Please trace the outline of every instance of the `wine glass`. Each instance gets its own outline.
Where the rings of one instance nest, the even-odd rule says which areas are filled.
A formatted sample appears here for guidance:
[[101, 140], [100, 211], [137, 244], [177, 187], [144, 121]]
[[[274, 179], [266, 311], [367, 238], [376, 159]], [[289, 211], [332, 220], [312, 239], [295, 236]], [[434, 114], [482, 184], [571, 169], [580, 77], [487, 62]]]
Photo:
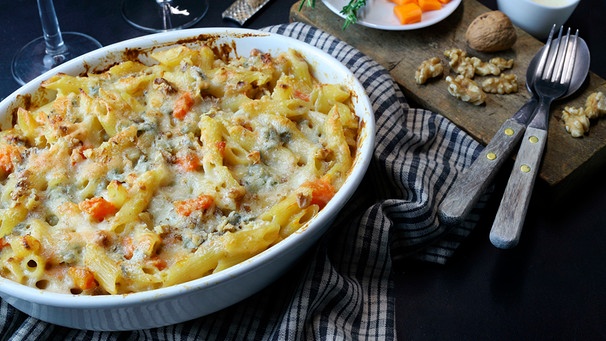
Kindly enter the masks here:
[[127, 22], [139, 29], [152, 32], [160, 32], [181, 29], [193, 26], [203, 18], [208, 9], [208, 4], [207, 0], [123, 0], [122, 7], [122, 14]]
[[38, 0], [37, 3], [43, 32], [43, 36], [32, 41], [27, 44], [17, 52], [13, 59], [11, 68], [14, 79], [22, 85], [58, 65], [66, 61], [93, 50], [100, 48], [102, 45], [95, 39], [85, 34], [74, 32], [61, 32], [52, 0]]

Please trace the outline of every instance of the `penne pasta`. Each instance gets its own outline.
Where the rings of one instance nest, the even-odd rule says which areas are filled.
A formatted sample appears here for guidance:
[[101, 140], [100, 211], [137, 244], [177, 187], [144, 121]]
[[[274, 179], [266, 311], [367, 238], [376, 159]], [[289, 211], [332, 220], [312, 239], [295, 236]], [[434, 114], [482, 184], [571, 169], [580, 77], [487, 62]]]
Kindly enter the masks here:
[[189, 281], [224, 270], [261, 253], [301, 229], [319, 213], [345, 181], [353, 162], [359, 129], [349, 90], [343, 84], [322, 84], [313, 77], [313, 69], [298, 51], [290, 50], [275, 56], [255, 49], [249, 55], [227, 58], [208, 46], [178, 45], [150, 51], [147, 62], [127, 61], [109, 67], [106, 71], [77, 76], [55, 75], [41, 84], [49, 95], [15, 111], [14, 127], [0, 131], [0, 276], [40, 289], [79, 295], [116, 295], [155, 289]]

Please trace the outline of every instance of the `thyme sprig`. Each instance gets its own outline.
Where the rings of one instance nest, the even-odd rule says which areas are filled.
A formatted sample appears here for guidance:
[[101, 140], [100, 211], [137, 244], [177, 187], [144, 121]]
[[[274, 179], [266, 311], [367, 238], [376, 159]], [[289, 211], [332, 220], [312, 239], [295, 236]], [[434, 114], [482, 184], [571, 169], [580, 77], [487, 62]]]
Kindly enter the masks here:
[[357, 23], [358, 18], [358, 11], [366, 5], [366, 0], [351, 0], [348, 4], [342, 8], [341, 12], [345, 17], [345, 21], [343, 27], [345, 30], [349, 25]]
[[[349, 25], [354, 24], [358, 21], [358, 12], [362, 7], [366, 6], [367, 0], [350, 0], [347, 5], [344, 6], [340, 12], [345, 17], [345, 21], [343, 25], [343, 29], [346, 29]], [[316, 0], [305, 0], [301, 2], [299, 9], [300, 11], [304, 5], [311, 7], [315, 7]]]

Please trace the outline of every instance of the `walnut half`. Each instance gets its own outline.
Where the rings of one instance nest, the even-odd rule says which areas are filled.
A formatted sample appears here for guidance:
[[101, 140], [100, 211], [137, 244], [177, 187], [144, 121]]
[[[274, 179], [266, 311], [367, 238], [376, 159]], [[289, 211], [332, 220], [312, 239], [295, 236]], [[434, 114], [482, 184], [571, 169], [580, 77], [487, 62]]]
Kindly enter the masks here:
[[589, 119], [593, 119], [598, 118], [606, 114], [606, 96], [602, 92], [598, 91], [591, 94], [586, 100], [584, 113]]
[[589, 132], [590, 125], [592, 120], [606, 115], [606, 96], [601, 91], [597, 91], [590, 94], [586, 100], [585, 107], [574, 107], [566, 106], [562, 112], [562, 119], [565, 125], [566, 131], [570, 133], [574, 137], [581, 137]]
[[588, 118], [584, 113], [583, 107], [581, 108], [566, 106], [562, 113], [562, 118], [565, 124], [566, 131], [574, 137], [580, 137], [589, 131], [590, 122]]
[[514, 74], [501, 74], [500, 77], [492, 77], [485, 79], [482, 83], [482, 90], [488, 93], [499, 94], [506, 94], [513, 93], [518, 91], [518, 87], [517, 76]]
[[417, 84], [423, 84], [427, 82], [430, 78], [434, 78], [442, 75], [444, 70], [443, 65], [439, 57], [434, 57], [429, 59], [422, 62], [415, 73], [415, 80]]
[[477, 83], [472, 80], [461, 75], [457, 75], [454, 79], [450, 76], [445, 77], [448, 84], [448, 92], [455, 97], [463, 101], [471, 103], [475, 105], [480, 105], [485, 102], [486, 96], [485, 92], [480, 88]]
[[467, 56], [466, 52], [458, 48], [455, 48], [444, 51], [444, 56], [448, 58], [450, 67], [458, 74], [462, 75], [470, 79], [474, 77], [475, 73], [475, 66], [472, 60]]

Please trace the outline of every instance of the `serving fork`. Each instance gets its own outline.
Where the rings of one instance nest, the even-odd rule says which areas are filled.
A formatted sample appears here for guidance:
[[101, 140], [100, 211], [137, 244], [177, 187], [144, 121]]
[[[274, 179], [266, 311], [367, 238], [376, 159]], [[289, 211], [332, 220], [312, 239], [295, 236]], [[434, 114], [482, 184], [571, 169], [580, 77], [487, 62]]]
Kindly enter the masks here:
[[547, 41], [536, 72], [532, 86], [534, 92], [538, 97], [538, 105], [535, 115], [526, 130], [511, 174], [506, 187], [490, 233], [490, 241], [499, 248], [509, 248], [514, 246], [518, 243], [530, 199], [548, 135], [547, 131], [550, 107], [552, 102], [566, 94], [570, 86], [577, 52], [578, 36], [578, 29], [573, 36], [569, 27], [566, 34], [562, 38], [563, 26], [559, 30], [557, 41], [554, 46], [555, 25], [554, 25]]

